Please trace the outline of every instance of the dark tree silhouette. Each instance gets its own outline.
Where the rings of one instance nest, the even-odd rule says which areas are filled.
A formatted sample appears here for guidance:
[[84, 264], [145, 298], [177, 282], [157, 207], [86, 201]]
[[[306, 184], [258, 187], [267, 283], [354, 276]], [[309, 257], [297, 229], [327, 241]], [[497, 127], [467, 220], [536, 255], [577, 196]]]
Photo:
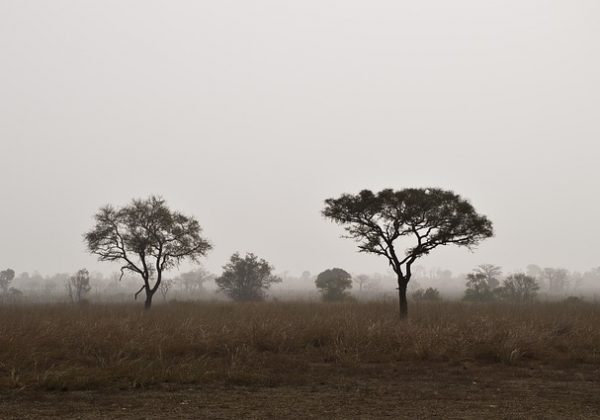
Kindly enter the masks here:
[[[453, 244], [473, 248], [483, 239], [493, 236], [492, 223], [484, 216], [478, 214], [470, 203], [451, 191], [436, 188], [422, 189], [409, 188], [397, 191], [385, 189], [376, 194], [366, 189], [355, 195], [345, 194], [336, 199], [330, 198], [325, 201], [324, 216], [345, 227], [349, 237], [357, 241], [360, 252], [374, 253], [386, 257], [397, 277], [399, 300], [400, 318], [406, 318], [408, 310], [406, 295], [407, 286], [412, 274], [412, 266], [415, 261], [440, 246]], [[411, 238], [412, 242], [403, 252], [396, 249], [399, 245], [396, 241], [403, 238]]]
[[230, 262], [223, 267], [223, 274], [214, 280], [221, 291], [234, 300], [239, 301], [256, 301], [263, 300], [266, 295], [266, 290], [270, 288], [271, 284], [281, 282], [281, 278], [272, 275], [273, 268], [265, 259], [260, 259], [252, 253], [248, 253], [244, 258], [240, 257], [239, 253], [234, 253], [230, 259]]
[[100, 261], [118, 261], [124, 264], [121, 268], [121, 278], [126, 270], [138, 274], [142, 277], [143, 285], [135, 295], [136, 299], [141, 292], [145, 291], [145, 308], [150, 309], [153, 296], [160, 287], [163, 272], [177, 266], [186, 259], [196, 262], [212, 248], [209, 242], [201, 236], [201, 227], [196, 219], [170, 210], [162, 198], [152, 196], [144, 200], [133, 200], [130, 205], [117, 209], [109, 205], [101, 208], [95, 216], [96, 224], [92, 230], [85, 234], [88, 250], [93, 254], [97, 255]]
[[328, 301], [337, 301], [342, 300], [348, 296], [346, 290], [352, 288], [352, 278], [350, 274], [344, 270], [339, 268], [335, 268], [322, 271], [315, 280], [315, 284], [322, 296], [323, 300]]

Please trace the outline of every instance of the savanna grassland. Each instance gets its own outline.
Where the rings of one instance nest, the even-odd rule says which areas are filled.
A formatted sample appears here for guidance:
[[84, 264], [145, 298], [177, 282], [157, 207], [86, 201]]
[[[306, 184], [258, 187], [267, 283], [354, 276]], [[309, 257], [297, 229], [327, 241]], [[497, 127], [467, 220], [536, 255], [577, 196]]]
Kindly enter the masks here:
[[408, 321], [398, 321], [395, 302], [348, 303], [280, 302], [241, 304], [212, 302], [196, 303], [172, 302], [145, 311], [137, 305], [13, 305], [0, 307], [0, 418], [35, 418], [43, 416], [69, 418], [105, 417], [166, 418], [226, 418], [237, 416], [248, 418], [358, 418], [413, 417], [475, 418], [600, 417], [600, 305], [591, 303], [471, 304], [456, 302], [412, 303]]

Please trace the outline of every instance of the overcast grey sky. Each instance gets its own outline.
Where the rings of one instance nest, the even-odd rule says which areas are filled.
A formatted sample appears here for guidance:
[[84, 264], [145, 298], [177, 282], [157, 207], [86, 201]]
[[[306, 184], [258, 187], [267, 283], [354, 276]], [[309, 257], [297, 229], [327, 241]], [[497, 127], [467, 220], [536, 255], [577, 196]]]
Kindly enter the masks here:
[[336, 265], [353, 272], [386, 271], [386, 260], [357, 253], [353, 242], [339, 238], [343, 230], [320, 217], [324, 198], [365, 189], [435, 186], [452, 189], [468, 199], [494, 222], [496, 234], [474, 253], [459, 248], [439, 250], [419, 262], [427, 266], [443, 266], [460, 273], [487, 261], [513, 270], [531, 263], [582, 270], [599, 265], [600, 155], [600, 1], [568, 0], [273, 1], [61, 1], [1, 0], [0, 5], [0, 268], [10, 267], [18, 271], [71, 272], [83, 266], [108, 272], [117, 268], [86, 254], [81, 234], [92, 227], [92, 216], [103, 203], [126, 204], [131, 198], [162, 194], [172, 207], [197, 217], [215, 247], [206, 260], [207, 267], [217, 272], [235, 250], [252, 251], [274, 263], [278, 271], [322, 270]]

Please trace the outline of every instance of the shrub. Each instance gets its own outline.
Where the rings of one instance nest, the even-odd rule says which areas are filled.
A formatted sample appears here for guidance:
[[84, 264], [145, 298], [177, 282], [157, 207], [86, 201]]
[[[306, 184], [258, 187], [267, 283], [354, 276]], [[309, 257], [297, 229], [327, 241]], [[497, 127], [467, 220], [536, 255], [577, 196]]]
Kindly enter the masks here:
[[324, 301], [338, 301], [346, 299], [348, 296], [347, 290], [352, 288], [352, 279], [350, 274], [344, 270], [339, 268], [332, 268], [324, 271], [318, 275], [315, 284], [321, 294]]
[[430, 287], [426, 289], [419, 289], [415, 291], [412, 295], [413, 299], [419, 301], [437, 301], [441, 300], [440, 292], [436, 289]]

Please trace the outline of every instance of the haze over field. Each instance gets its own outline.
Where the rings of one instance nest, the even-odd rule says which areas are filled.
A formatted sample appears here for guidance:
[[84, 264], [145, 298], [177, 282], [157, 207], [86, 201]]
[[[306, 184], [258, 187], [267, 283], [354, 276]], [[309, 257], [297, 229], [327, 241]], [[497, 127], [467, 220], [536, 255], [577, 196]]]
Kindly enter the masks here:
[[56, 0], [52, 2], [0, 2], [0, 156], [1, 226], [0, 268], [11, 267], [17, 271], [72, 272], [81, 267], [107, 272], [111, 269], [86, 252], [81, 235], [92, 227], [92, 215], [104, 204], [124, 205], [134, 198], [160, 193], [173, 208], [197, 217], [215, 248], [204, 261], [216, 273], [234, 251], [251, 251], [271, 261], [278, 271], [318, 271], [336, 265], [352, 272], [385, 272], [386, 260], [357, 252], [353, 242], [339, 239], [343, 229], [321, 218], [324, 198], [371, 189], [435, 186], [452, 190], [471, 200], [476, 209], [493, 220], [496, 236], [484, 242], [474, 254], [459, 248], [440, 249], [419, 263], [465, 272], [486, 261], [511, 271], [532, 263], [583, 270], [600, 265], [598, 249], [600, 202], [598, 168], [600, 130], [597, 115], [600, 104], [600, 4], [596, 1], [378, 1], [229, 1], [207, 2], [107, 1], [90, 3]]

